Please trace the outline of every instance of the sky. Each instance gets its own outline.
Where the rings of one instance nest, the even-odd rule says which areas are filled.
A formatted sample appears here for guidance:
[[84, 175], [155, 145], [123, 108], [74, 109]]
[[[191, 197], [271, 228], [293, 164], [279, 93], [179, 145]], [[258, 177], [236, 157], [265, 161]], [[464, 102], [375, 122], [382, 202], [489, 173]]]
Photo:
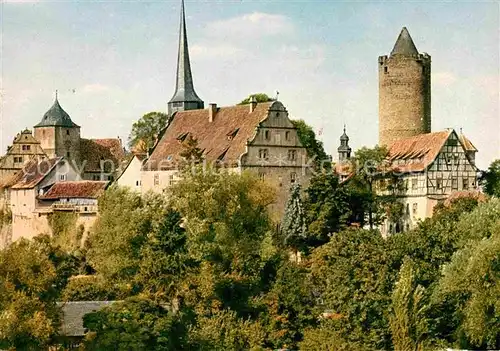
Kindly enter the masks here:
[[[407, 27], [419, 51], [432, 56], [432, 131], [448, 128], [462, 129], [478, 149], [477, 164], [483, 169], [500, 156], [500, 6], [498, 1], [481, 2], [421, 1], [186, 0], [187, 27], [195, 89], [206, 105], [216, 103], [220, 106], [234, 105], [251, 93], [263, 92], [282, 101], [292, 118], [303, 119], [315, 129], [329, 153], [335, 156], [344, 123], [354, 150], [363, 146], [374, 146], [378, 139], [378, 56], [389, 54], [402, 27]], [[120, 137], [126, 142], [133, 122], [149, 111], [166, 111], [167, 102], [174, 94], [180, 5], [180, 0], [132, 1], [0, 0], [0, 150], [4, 151], [17, 133], [38, 123], [53, 103], [55, 90], [59, 90], [59, 102], [81, 128], [82, 136], [88, 138]]]

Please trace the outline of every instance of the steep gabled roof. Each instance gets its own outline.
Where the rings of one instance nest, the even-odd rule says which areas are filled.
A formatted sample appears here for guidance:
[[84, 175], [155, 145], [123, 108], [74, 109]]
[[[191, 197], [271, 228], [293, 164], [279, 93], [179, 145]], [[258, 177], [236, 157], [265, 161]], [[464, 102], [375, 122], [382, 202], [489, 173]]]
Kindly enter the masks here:
[[[408, 138], [397, 140], [389, 147], [389, 152], [388, 159], [394, 166], [394, 170], [400, 172], [417, 172], [425, 170], [436, 158], [445, 143], [453, 131], [451, 130], [447, 130], [438, 132], [423, 134]], [[402, 165], [397, 165], [395, 161], [402, 160], [409, 161]]]
[[31, 189], [38, 185], [55, 167], [58, 164], [63, 160], [63, 157], [48, 159], [38, 162], [35, 160], [31, 161], [26, 165], [24, 169], [20, 171], [16, 177], [18, 180], [15, 185], [10, 188], [15, 189]]
[[479, 151], [477, 149], [467, 137], [462, 133], [461, 132], [458, 136], [459, 139], [462, 145], [466, 151], [475, 152]]
[[403, 27], [393, 48], [391, 52], [391, 56], [396, 55], [413, 56], [418, 55], [418, 51], [406, 27]]
[[198, 147], [204, 151], [204, 156], [208, 162], [216, 161], [222, 157], [222, 163], [233, 165], [237, 165], [240, 157], [246, 150], [247, 141], [252, 140], [261, 121], [268, 117], [268, 111], [274, 102], [258, 103], [252, 113], [248, 105], [240, 105], [218, 108], [212, 122], [209, 121], [209, 109], [177, 112], [144, 167], [145, 170], [155, 170], [175, 168], [175, 164], [181, 161], [180, 153], [184, 150], [182, 139], [188, 135], [198, 140]]
[[[121, 140], [117, 138], [115, 139], [80, 139], [81, 160], [85, 163], [84, 172], [101, 172], [101, 161], [105, 161], [103, 164], [106, 172], [117, 170], [125, 156]], [[111, 169], [111, 165], [114, 165], [114, 170]]]
[[56, 200], [62, 198], [79, 198], [96, 199], [101, 196], [104, 192], [109, 183], [105, 181], [67, 181], [56, 183], [51, 187], [47, 193], [39, 197], [40, 199], [49, 200]]

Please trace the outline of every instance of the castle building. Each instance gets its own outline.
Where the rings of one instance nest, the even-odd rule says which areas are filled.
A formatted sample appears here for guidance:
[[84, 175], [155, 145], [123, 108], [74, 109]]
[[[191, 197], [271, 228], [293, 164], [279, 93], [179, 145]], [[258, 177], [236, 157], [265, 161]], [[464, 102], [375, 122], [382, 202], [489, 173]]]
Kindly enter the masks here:
[[73, 122], [67, 112], [60, 106], [56, 93], [56, 97], [53, 105], [44, 115], [40, 123], [34, 126], [34, 138], [39, 141], [42, 148], [47, 154], [49, 158], [62, 157], [73, 160], [78, 164], [80, 161], [80, 127]]
[[431, 132], [431, 57], [425, 53], [419, 53], [406, 27], [404, 27], [398, 37], [390, 56], [380, 56], [378, 60], [379, 80], [379, 145], [389, 146], [396, 140]]
[[278, 191], [276, 204], [272, 208], [277, 218], [284, 209], [291, 185], [297, 182], [303, 183], [308, 181], [310, 173], [306, 149], [302, 146], [295, 128], [288, 116], [288, 111], [280, 101], [257, 103], [253, 98], [249, 104], [223, 107], [218, 107], [214, 102], [206, 109], [194, 90], [188, 51], [184, 4], [182, 0], [176, 91], [168, 106], [168, 112], [172, 116], [169, 124], [161, 135], [149, 158], [142, 167], [141, 184], [142, 192], [153, 191], [160, 192], [172, 185], [179, 179], [178, 165], [183, 162], [182, 154], [186, 142], [191, 139], [197, 139], [197, 147], [203, 151], [204, 161], [235, 172], [249, 170], [256, 173], [262, 179], [276, 185]]
[[42, 148], [39, 141], [34, 138], [31, 131], [27, 129], [25, 129], [14, 138], [13, 143], [10, 147], [8, 147], [6, 155], [0, 159], [0, 180], [7, 180], [21, 171], [26, 163], [32, 160], [37, 160], [39, 161], [47, 158], [47, 154]]
[[402, 218], [390, 221], [387, 219], [380, 228], [383, 235], [387, 235], [408, 230], [416, 226], [419, 221], [432, 216], [434, 207], [439, 203], [443, 202], [455, 193], [477, 191], [478, 185], [478, 170], [475, 164], [476, 148], [462, 132], [458, 133], [452, 129], [441, 131], [431, 132], [431, 105], [430, 76], [431, 61], [429, 54], [419, 54], [409, 34], [404, 26], [389, 57], [385, 56], [379, 57], [379, 144], [388, 147], [388, 169], [392, 179], [395, 175], [403, 185], [396, 190], [395, 195], [402, 204], [404, 212]]

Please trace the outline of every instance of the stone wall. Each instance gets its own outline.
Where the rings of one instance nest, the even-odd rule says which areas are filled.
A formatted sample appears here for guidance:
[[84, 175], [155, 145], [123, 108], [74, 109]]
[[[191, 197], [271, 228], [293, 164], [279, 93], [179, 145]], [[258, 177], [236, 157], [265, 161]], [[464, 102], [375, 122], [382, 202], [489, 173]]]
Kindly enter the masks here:
[[431, 58], [426, 54], [421, 54], [417, 56], [407, 56], [397, 55], [389, 57], [385, 56], [379, 57], [379, 145], [391, 145], [395, 140], [431, 132]]

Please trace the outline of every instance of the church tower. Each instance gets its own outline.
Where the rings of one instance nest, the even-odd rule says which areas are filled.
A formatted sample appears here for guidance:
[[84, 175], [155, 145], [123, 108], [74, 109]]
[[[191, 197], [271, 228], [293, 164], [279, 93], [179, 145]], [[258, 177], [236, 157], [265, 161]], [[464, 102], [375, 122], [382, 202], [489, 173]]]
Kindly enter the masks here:
[[390, 56], [380, 56], [378, 60], [379, 78], [379, 145], [389, 146], [396, 140], [430, 132], [431, 128], [431, 58], [427, 53], [420, 54], [417, 49], [406, 27], [403, 28], [395, 44]]
[[340, 138], [340, 145], [337, 150], [338, 150], [338, 158], [339, 162], [343, 162], [349, 159], [350, 159], [352, 150], [348, 143], [349, 143], [349, 138], [346, 133], [346, 129], [344, 124], [344, 131]]
[[67, 112], [60, 106], [56, 91], [56, 97], [53, 105], [44, 115], [40, 123], [34, 126], [34, 138], [39, 141], [42, 148], [46, 153], [49, 158], [59, 157], [63, 157], [79, 162], [80, 160], [80, 127], [73, 122]]
[[168, 103], [168, 113], [170, 117], [174, 112], [204, 108], [204, 102], [199, 98], [194, 89], [193, 81], [190, 63], [186, 27], [185, 17], [184, 0], [182, 0], [181, 5], [180, 27], [177, 69], [176, 84], [176, 89], [172, 98]]

